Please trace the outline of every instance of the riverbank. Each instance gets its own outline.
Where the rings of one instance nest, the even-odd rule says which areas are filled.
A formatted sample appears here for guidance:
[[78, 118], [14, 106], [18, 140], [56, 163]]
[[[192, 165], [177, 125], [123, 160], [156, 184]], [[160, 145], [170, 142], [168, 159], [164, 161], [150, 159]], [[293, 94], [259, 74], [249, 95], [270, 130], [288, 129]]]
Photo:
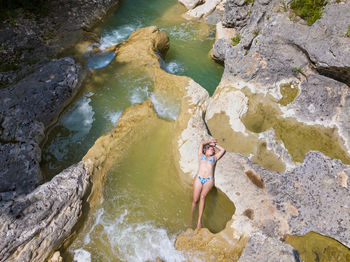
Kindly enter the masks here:
[[[55, 122], [65, 106], [70, 102], [78, 91], [81, 83], [86, 75], [86, 70], [70, 57], [55, 59], [59, 54], [79, 41], [88, 34], [86, 30], [91, 30], [104, 17], [117, 6], [118, 1], [76, 1], [65, 3], [58, 1], [50, 1], [46, 15], [32, 13], [21, 9], [15, 11], [1, 22], [0, 30], [2, 67], [0, 77], [1, 85], [0, 120], [1, 124], [0, 141], [0, 164], [3, 168], [0, 173], [1, 188], [0, 197], [2, 211], [0, 217], [3, 225], [9, 225], [7, 229], [1, 229], [0, 254], [0, 261], [5, 261], [9, 259], [17, 259], [25, 261], [43, 261], [50, 255], [53, 249], [59, 247], [64, 241], [81, 216], [82, 204], [82, 199], [86, 198], [89, 191], [88, 183], [81, 185], [81, 176], [76, 174], [86, 173], [85, 167], [81, 165], [74, 170], [75, 174], [64, 172], [49, 184], [36, 188], [42, 181], [39, 165], [41, 158], [41, 150], [40, 145], [44, 138], [47, 128]], [[79, 193], [67, 199], [73, 188], [77, 189]], [[43, 243], [37, 236], [33, 241], [32, 236], [40, 234], [46, 239]], [[24, 237], [23, 232], [28, 229], [32, 232]]]
[[63, 1], [59, 0], [49, 1], [44, 0], [33, 10], [24, 7], [15, 9], [6, 9], [2, 10], [3, 14], [8, 14], [3, 16], [0, 22], [0, 58], [2, 62], [0, 69], [0, 88], [8, 86], [17, 82], [29, 74], [36, 70], [45, 63], [58, 56], [68, 48], [72, 47], [80, 40], [91, 37], [89, 32], [107, 16], [117, 8], [118, 0], [96, 1], [91, 2], [86, 0], [72, 1]]

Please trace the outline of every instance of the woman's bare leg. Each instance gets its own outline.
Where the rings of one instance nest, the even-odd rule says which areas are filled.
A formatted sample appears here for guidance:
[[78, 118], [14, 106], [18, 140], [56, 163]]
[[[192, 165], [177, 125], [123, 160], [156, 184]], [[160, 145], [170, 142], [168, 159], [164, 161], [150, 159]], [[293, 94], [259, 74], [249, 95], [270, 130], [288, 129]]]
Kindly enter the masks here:
[[202, 215], [204, 210], [205, 203], [205, 199], [208, 193], [214, 185], [213, 177], [212, 179], [206, 182], [203, 186], [200, 196], [199, 208], [199, 212], [198, 219], [197, 228], [201, 228], [202, 224], [201, 226]]
[[197, 202], [198, 202], [202, 188], [202, 185], [196, 174], [194, 179], [193, 186], [193, 198], [192, 207], [191, 218], [190, 225], [192, 225], [192, 221], [193, 217]]

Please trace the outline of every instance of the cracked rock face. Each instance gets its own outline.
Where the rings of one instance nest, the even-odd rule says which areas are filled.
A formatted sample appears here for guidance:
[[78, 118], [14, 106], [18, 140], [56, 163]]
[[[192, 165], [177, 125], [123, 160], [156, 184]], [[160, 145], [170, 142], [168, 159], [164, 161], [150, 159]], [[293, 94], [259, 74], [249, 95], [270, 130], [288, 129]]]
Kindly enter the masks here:
[[[350, 131], [348, 118], [350, 97], [349, 76], [350, 38], [343, 37], [347, 30], [350, 12], [350, 3], [328, 4], [321, 19], [309, 27], [300, 22], [290, 21], [287, 11], [276, 12], [280, 7], [283, 11], [282, 1], [249, 1], [228, 0], [222, 22], [216, 26], [220, 29], [212, 53], [214, 59], [224, 62], [225, 70], [219, 86], [203, 110], [204, 118], [210, 132], [229, 152], [218, 162], [215, 173], [215, 186], [226, 193], [236, 206], [236, 212], [231, 221], [231, 226], [234, 230], [233, 239], [249, 235], [249, 240], [239, 261], [282, 261], [298, 261], [297, 251], [278, 240], [285, 234], [303, 235], [312, 231], [334, 238], [346, 246], [350, 246], [349, 215], [349, 139]], [[183, 135], [190, 130], [192, 134], [205, 132], [199, 123], [193, 124], [183, 131]], [[193, 174], [197, 171], [189, 165], [180, 167], [189, 174]], [[239, 34], [241, 39], [235, 44], [231, 41], [232, 37]], [[191, 156], [182, 154], [184, 164]], [[198, 138], [186, 136], [187, 141]], [[196, 152], [194, 146], [187, 151]], [[205, 121], [199, 118], [195, 121]]]
[[81, 68], [70, 57], [57, 60], [53, 60], [39, 69], [16, 84], [4, 89], [0, 89], [0, 165], [2, 168], [0, 172], [0, 190], [3, 201], [5, 200], [15, 192], [19, 194], [24, 193], [28, 193], [36, 187], [40, 182], [39, 163], [41, 159], [41, 154], [40, 143], [43, 139], [45, 129], [56, 120], [63, 107], [67, 104], [77, 91], [79, 76], [81, 72]]
[[37, 187], [33, 192], [22, 196], [13, 201], [1, 202], [0, 225], [0, 261], [44, 261], [53, 249], [58, 248], [61, 244], [70, 234], [82, 213], [83, 199], [87, 197], [89, 182], [89, 171], [83, 161], [68, 168], [57, 175], [49, 182]]
[[54, 57], [65, 49], [72, 46], [83, 37], [90, 36], [86, 31], [90, 31], [111, 10], [118, 5], [118, 0], [97, 0], [93, 1], [85, 0], [68, 1], [60, 0], [55, 0], [51, 1], [45, 1], [44, 8], [47, 8], [47, 14], [37, 14], [22, 10], [17, 10], [16, 14], [12, 18], [12, 22], [8, 19], [0, 23], [0, 41], [1, 45], [0, 58], [4, 66], [4, 71], [0, 72], [0, 86], [5, 85], [12, 84], [26, 76]]

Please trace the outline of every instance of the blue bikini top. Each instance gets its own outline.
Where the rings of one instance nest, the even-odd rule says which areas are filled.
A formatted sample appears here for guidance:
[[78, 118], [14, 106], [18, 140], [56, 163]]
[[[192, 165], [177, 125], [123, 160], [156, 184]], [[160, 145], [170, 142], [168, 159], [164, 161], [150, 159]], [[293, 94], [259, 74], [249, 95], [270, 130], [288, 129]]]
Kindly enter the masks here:
[[[208, 161], [214, 163], [215, 161], [213, 156], [209, 157]], [[206, 156], [204, 155], [203, 154], [200, 160], [207, 160]]]

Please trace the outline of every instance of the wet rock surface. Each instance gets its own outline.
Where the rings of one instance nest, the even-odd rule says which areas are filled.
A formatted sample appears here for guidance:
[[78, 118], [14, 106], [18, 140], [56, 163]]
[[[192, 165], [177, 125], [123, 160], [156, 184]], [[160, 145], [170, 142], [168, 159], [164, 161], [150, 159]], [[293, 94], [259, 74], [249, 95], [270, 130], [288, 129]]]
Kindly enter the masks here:
[[41, 157], [41, 153], [40, 144], [44, 137], [44, 132], [47, 127], [55, 121], [65, 105], [67, 104], [77, 91], [81, 69], [70, 57], [58, 60], [54, 60], [43, 66], [39, 70], [25, 78], [16, 84], [4, 89], [0, 89], [0, 119], [1, 123], [0, 140], [0, 164], [2, 168], [0, 172], [0, 192], [5, 194], [1, 194], [4, 199], [12, 192], [17, 194], [28, 193], [36, 187], [41, 181], [40, 177], [39, 164]]

